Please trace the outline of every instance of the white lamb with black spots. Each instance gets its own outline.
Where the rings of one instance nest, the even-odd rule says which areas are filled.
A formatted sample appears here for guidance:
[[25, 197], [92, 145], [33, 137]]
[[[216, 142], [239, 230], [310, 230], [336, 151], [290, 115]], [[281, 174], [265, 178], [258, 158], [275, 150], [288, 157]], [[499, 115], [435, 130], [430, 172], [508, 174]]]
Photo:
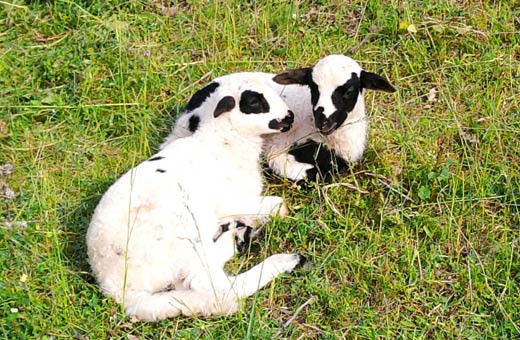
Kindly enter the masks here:
[[330, 55], [320, 60], [315, 66], [285, 71], [277, 75], [268, 73], [241, 73], [219, 77], [203, 89], [198, 96], [194, 96], [176, 122], [171, 133], [163, 145], [167, 145], [170, 141], [187, 136], [196, 131], [200, 122], [212, 118], [205, 113], [206, 99], [211, 97], [214, 90], [229, 81], [230, 77], [258, 78], [278, 93], [295, 114], [293, 128], [287, 134], [266, 136], [263, 154], [270, 168], [277, 174], [293, 180], [314, 179], [319, 175], [325, 175], [337, 167], [340, 168], [361, 158], [366, 148], [368, 126], [363, 93], [368, 89], [389, 92], [395, 92], [395, 88], [388, 80], [376, 74], [363, 70], [355, 60], [343, 55]]
[[[237, 311], [239, 299], [253, 294], [281, 273], [292, 271], [303, 262], [303, 257], [296, 254], [275, 254], [249, 270], [236, 276], [230, 276], [223, 270], [224, 264], [236, 253], [235, 236], [238, 229], [222, 230], [221, 221], [239, 219], [243, 216], [265, 219], [274, 214], [286, 215], [287, 211], [282, 197], [262, 196], [263, 184], [259, 162], [263, 140], [262, 136], [274, 134], [289, 130], [293, 121], [293, 115], [275, 91], [261, 82], [237, 76], [236, 81], [220, 85], [207, 100], [204, 109], [214, 118], [203, 121], [192, 136], [176, 140], [163, 147], [158, 153], [129, 171], [114, 183], [103, 196], [94, 213], [87, 232], [88, 258], [94, 274], [103, 292], [123, 304], [127, 314], [142, 320], [154, 321], [179, 315], [198, 315], [229, 314]], [[218, 230], [224, 231], [216, 241], [214, 237]]]

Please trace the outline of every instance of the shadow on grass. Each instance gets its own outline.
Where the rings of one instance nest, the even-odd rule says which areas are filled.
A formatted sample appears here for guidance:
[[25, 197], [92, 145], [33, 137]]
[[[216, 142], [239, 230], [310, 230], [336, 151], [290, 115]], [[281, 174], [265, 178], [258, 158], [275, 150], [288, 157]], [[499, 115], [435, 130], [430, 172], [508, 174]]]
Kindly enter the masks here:
[[90, 184], [83, 192], [84, 195], [80, 202], [69, 215], [65, 217], [64, 224], [67, 228], [68, 236], [67, 241], [64, 247], [64, 254], [67, 260], [68, 265], [72, 272], [76, 273], [84, 280], [89, 283], [94, 284], [95, 280], [91, 273], [90, 266], [88, 263], [86, 239], [86, 233], [92, 216], [96, 207], [103, 195], [113, 183], [115, 179], [106, 179], [98, 183]]

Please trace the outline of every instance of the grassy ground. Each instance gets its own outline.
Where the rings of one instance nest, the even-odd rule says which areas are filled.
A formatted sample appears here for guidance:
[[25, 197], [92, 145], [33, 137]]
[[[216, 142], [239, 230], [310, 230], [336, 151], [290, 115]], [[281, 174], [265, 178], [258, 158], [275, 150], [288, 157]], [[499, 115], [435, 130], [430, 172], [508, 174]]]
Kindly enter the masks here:
[[[12, 175], [6, 166], [0, 174], [0, 336], [8, 338], [208, 338], [344, 338], [512, 338], [520, 335], [520, 231], [519, 221], [520, 199], [520, 94], [520, 8], [515, 1], [315, 1], [301, 2], [183, 1], [175, 2], [145, 1], [34, 1], [0, 0], [0, 165], [13, 164]], [[213, 77], [240, 70], [279, 71], [289, 67], [307, 66], [331, 52], [352, 55], [367, 69], [387, 76], [400, 88], [397, 94], [368, 93], [366, 98], [371, 120], [371, 141], [363, 162], [327, 184], [303, 188], [278, 180], [268, 186], [268, 191], [285, 195], [292, 211], [290, 219], [270, 222], [260, 249], [236, 260], [234, 266], [248, 266], [271, 253], [300, 251], [312, 260], [314, 268], [278, 280], [245, 303], [241, 312], [228, 318], [178, 318], [156, 323], [133, 323], [121, 313], [119, 306], [100, 294], [87, 266], [84, 238], [90, 216], [101, 195], [118, 176], [154, 152], [171, 125], [174, 116], [194, 91]]]

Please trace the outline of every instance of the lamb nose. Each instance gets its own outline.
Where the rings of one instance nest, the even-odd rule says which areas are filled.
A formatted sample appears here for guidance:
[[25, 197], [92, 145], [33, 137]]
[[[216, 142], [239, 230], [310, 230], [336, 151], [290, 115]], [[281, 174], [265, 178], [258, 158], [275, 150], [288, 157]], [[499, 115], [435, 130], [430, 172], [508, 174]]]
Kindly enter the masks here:
[[323, 121], [319, 129], [320, 129], [321, 132], [325, 134], [329, 134], [333, 132], [336, 128], [337, 125], [336, 122], [331, 121], [327, 119]]

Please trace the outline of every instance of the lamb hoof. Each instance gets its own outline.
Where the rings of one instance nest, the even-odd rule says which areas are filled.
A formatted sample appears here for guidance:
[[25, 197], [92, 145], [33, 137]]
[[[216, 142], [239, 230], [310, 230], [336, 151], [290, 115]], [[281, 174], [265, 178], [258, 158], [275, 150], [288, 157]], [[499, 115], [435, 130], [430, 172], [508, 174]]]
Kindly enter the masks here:
[[279, 210], [279, 216], [283, 218], [284, 218], [288, 216], [290, 211], [289, 210], [286, 203], [284, 202], [282, 202], [282, 203]]
[[298, 254], [276, 254], [271, 256], [267, 259], [276, 269], [280, 273], [291, 273], [295, 270], [301, 268], [305, 268], [306, 264], [308, 263], [306, 258]]

